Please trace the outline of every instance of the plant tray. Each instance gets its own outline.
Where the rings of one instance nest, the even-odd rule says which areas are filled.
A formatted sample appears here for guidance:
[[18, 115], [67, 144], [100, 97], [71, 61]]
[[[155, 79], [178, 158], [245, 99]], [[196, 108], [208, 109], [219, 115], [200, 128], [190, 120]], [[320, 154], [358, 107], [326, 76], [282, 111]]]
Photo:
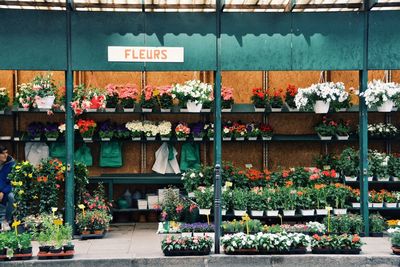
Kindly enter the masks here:
[[224, 250], [225, 254], [230, 255], [253, 255], [258, 254], [258, 250], [255, 248], [251, 249], [237, 249], [233, 251], [229, 251], [229, 252]]
[[362, 249], [332, 249], [316, 248], [312, 248], [312, 253], [315, 254], [360, 254], [361, 250]]
[[104, 237], [106, 233], [107, 232], [103, 232], [103, 234], [84, 234], [86, 235], [81, 234], [80, 237], [81, 240], [94, 239], [100, 239]]
[[305, 248], [295, 248], [297, 249], [284, 250], [282, 251], [274, 249], [270, 250], [264, 250], [260, 249], [259, 252], [259, 254], [269, 255], [274, 254], [305, 254], [307, 253], [307, 249]]
[[173, 251], [169, 251], [167, 250], [163, 251], [164, 255], [167, 256], [200, 256], [209, 255], [210, 253], [210, 249], [206, 250], [200, 251], [191, 250], [181, 251], [182, 250]]
[[39, 260], [54, 259], [69, 259], [73, 258], [74, 254], [75, 254], [74, 250], [72, 250], [70, 251], [58, 253], [53, 253], [47, 252], [49, 253], [43, 252], [39, 252], [37, 255], [37, 256]]
[[32, 258], [32, 253], [28, 253], [30, 254], [14, 254], [12, 258], [9, 258], [5, 255], [0, 255], [0, 261], [4, 261], [17, 260], [28, 260]]

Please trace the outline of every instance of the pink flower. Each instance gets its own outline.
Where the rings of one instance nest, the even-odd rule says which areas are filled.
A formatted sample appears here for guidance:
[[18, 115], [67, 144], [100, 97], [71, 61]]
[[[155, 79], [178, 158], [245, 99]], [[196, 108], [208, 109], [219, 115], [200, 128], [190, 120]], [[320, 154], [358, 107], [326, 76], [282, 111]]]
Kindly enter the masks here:
[[153, 96], [153, 91], [155, 87], [151, 85], [147, 85], [144, 90], [145, 98], [146, 101], [152, 100], [151, 99]]
[[229, 87], [227, 87], [223, 86], [221, 90], [221, 95], [223, 100], [229, 100], [233, 99], [233, 88]]
[[133, 84], [129, 84], [129, 83], [122, 87], [122, 88], [119, 93], [119, 98], [124, 99], [122, 98], [132, 99], [136, 100], [137, 99], [138, 91], [137, 86]]
[[110, 84], [106, 85], [106, 91], [108, 96], [113, 96], [114, 94], [118, 94], [117, 87], [117, 86], [113, 84]]
[[158, 87], [158, 91], [159, 90], [161, 96], [165, 94], [169, 95], [171, 94], [172, 86], [168, 85], [166, 86], [162, 86]]

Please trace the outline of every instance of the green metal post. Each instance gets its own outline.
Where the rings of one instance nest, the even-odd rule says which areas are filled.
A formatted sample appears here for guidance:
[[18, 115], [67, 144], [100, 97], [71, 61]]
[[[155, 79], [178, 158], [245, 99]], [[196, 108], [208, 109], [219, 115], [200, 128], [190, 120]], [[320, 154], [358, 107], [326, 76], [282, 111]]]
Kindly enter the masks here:
[[[360, 182], [361, 204], [361, 212], [364, 222], [364, 231], [366, 236], [370, 235], [369, 234], [369, 221], [368, 198], [368, 112], [364, 97], [359, 97], [359, 121], [360, 131], [359, 135], [360, 159]], [[363, 31], [364, 29], [363, 48], [363, 68], [360, 72], [359, 78], [360, 88], [360, 93], [365, 91], [367, 89], [368, 79], [368, 41], [369, 19], [369, 13], [368, 9], [369, 5], [368, 0], [364, 0], [364, 26]]]
[[67, 8], [66, 12], [67, 20], [67, 60], [66, 83], [66, 101], [65, 105], [66, 109], [66, 149], [67, 153], [66, 158], [67, 170], [66, 174], [65, 195], [65, 207], [66, 209], [65, 214], [66, 222], [73, 226], [74, 226], [74, 117], [71, 106], [68, 104], [72, 102], [73, 92], [73, 74], [72, 70], [71, 39], [71, 20], [72, 4], [71, 0], [67, 0]]
[[222, 0], [216, 0], [216, 58], [217, 66], [215, 74], [214, 99], [215, 99], [214, 120], [214, 159], [215, 169], [214, 176], [215, 174], [214, 185], [214, 214], [215, 236], [215, 253], [218, 254], [220, 253], [220, 238], [221, 222], [222, 218], [221, 213], [221, 174], [222, 152], [222, 137], [221, 114], [221, 61], [220, 63], [221, 55], [221, 41], [220, 37], [221, 29], [221, 8], [223, 5]]

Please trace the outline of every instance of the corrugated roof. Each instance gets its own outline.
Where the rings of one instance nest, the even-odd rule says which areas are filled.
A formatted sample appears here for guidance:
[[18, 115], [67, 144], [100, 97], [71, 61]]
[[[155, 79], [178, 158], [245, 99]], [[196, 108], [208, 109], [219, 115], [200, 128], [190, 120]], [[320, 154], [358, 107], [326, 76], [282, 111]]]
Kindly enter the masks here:
[[[78, 11], [107, 11], [140, 12], [144, 11], [149, 12], [215, 12], [216, 0], [142, 0], [124, 0], [72, 0], [74, 9]], [[223, 6], [224, 12], [319, 12], [326, 11], [330, 12], [347, 11], [358, 11], [363, 9], [363, 0], [226, 0]], [[65, 1], [59, 0], [0, 0], [0, 8], [19, 9], [58, 10], [65, 10]], [[400, 10], [400, 0], [371, 0], [371, 10]]]

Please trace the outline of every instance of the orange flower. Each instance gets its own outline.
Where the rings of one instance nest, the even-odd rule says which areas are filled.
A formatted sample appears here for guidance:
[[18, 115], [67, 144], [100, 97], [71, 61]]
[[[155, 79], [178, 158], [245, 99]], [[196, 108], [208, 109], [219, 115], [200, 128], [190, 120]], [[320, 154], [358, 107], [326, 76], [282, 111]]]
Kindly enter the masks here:
[[356, 243], [360, 241], [360, 237], [358, 235], [354, 235], [352, 241], [352, 243]]
[[285, 178], [287, 178], [288, 177], [290, 172], [286, 170], [285, 169], [282, 173], [282, 177]]
[[286, 181], [285, 185], [287, 186], [285, 187], [289, 187], [293, 186], [293, 182], [291, 181]]
[[321, 239], [321, 238], [318, 234], [314, 234], [313, 237], [315, 240], [320, 241]]

